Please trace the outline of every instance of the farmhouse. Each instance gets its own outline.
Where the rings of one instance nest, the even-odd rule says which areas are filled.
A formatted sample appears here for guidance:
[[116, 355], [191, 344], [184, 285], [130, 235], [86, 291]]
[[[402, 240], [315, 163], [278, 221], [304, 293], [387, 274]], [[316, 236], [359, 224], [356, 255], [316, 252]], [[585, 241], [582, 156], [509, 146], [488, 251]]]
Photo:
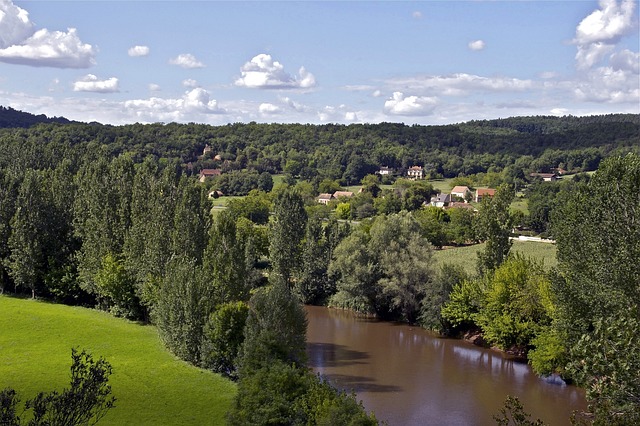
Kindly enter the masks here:
[[200, 182], [204, 182], [207, 178], [218, 176], [222, 173], [220, 169], [203, 169], [200, 171], [199, 180]]
[[484, 197], [490, 197], [492, 198], [495, 194], [496, 190], [491, 188], [478, 188], [475, 193], [474, 197], [474, 201], [477, 202], [481, 202]]
[[408, 178], [415, 180], [418, 179], [423, 179], [424, 177], [424, 169], [420, 166], [412, 166], [407, 170], [407, 174]]
[[451, 194], [445, 193], [441, 193], [436, 196], [432, 197], [430, 201], [430, 205], [436, 207], [443, 208], [449, 205], [452, 201]]
[[466, 200], [467, 194], [471, 194], [471, 190], [466, 186], [462, 186], [458, 185], [453, 188], [452, 189], [450, 193], [452, 197], [457, 197]]
[[543, 181], [547, 182], [554, 181], [559, 179], [558, 175], [554, 173], [530, 173], [529, 177], [535, 178], [537, 177], [542, 178]]
[[318, 197], [317, 199], [318, 203], [326, 205], [334, 198], [332, 194], [328, 193], [321, 193]]
[[342, 197], [349, 198], [353, 196], [353, 192], [347, 191], [337, 191], [333, 193], [333, 198], [337, 198]]

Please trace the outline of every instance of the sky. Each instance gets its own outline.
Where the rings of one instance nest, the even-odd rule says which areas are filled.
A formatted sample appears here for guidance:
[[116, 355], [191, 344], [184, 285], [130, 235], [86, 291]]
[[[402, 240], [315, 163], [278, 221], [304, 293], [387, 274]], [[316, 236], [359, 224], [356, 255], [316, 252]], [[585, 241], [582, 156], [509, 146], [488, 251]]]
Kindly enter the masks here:
[[434, 125], [526, 115], [586, 115], [616, 113], [640, 113], [640, 62], [639, 9], [637, 0], [566, 1], [260, 1], [56, 1], [0, 0], [0, 105], [36, 114], [109, 124], [191, 122], [219, 125], [238, 122], [340, 124], [393, 122]]

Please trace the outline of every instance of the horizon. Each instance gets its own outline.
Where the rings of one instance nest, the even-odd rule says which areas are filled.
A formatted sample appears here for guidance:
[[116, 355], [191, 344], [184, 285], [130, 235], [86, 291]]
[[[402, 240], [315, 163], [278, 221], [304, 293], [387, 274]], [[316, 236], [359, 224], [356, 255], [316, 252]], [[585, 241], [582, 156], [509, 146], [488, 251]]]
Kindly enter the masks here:
[[497, 1], [353, 2], [137, 1], [133, 2], [83, 1], [22, 1], [0, 0], [0, 100], [0, 104], [36, 115], [112, 125], [167, 122], [221, 125], [232, 123], [369, 124], [441, 125], [515, 117], [546, 116], [585, 116], [640, 113], [640, 51], [638, 2], [634, 0], [535, 2]]

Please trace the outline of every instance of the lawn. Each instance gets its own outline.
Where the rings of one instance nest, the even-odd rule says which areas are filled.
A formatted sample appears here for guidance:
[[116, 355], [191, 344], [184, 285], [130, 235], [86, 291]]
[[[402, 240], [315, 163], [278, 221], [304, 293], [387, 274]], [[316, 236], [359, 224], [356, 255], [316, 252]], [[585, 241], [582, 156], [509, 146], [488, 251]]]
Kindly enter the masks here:
[[87, 349], [96, 359], [101, 356], [111, 363], [113, 371], [110, 381], [117, 406], [109, 411], [99, 424], [104, 425], [134, 424], [139, 425], [224, 425], [224, 417], [236, 392], [235, 384], [213, 373], [196, 368], [176, 358], [164, 348], [154, 327], [140, 325], [94, 310], [0, 296], [0, 390], [10, 386], [19, 393], [22, 401], [32, 398], [40, 391], [60, 390], [68, 386], [71, 348]]
[[[478, 245], [452, 248], [443, 250], [435, 250], [434, 253], [436, 264], [449, 263], [460, 265], [464, 268], [467, 273], [472, 274], [476, 273], [477, 252], [485, 247], [483, 243]], [[545, 269], [547, 270], [557, 265], [556, 254], [556, 247], [554, 244], [528, 241], [519, 241], [515, 240], [513, 244], [511, 251], [520, 253], [527, 257], [533, 258], [543, 263]]]

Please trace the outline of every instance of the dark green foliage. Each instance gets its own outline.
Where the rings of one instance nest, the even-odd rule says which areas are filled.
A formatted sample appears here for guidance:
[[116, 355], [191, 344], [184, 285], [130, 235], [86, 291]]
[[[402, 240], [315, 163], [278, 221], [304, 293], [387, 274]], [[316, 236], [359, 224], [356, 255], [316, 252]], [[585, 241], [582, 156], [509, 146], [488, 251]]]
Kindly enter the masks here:
[[206, 368], [222, 374], [233, 379], [237, 378], [237, 364], [239, 351], [244, 341], [244, 329], [249, 309], [248, 305], [244, 302], [232, 302], [218, 306], [215, 312], [211, 314], [204, 328], [204, 335], [201, 352], [202, 354], [202, 366]]
[[278, 361], [265, 365], [248, 377], [241, 379], [238, 388], [238, 395], [234, 406], [228, 415], [229, 425], [310, 425], [335, 426], [352, 425], [366, 426], [379, 424], [374, 415], [366, 413], [361, 403], [358, 403], [354, 396], [338, 391], [320, 377], [313, 375], [310, 371]]
[[305, 233], [307, 216], [301, 196], [294, 190], [287, 188], [277, 194], [274, 204], [274, 214], [270, 223], [270, 245], [269, 252], [273, 273], [279, 275], [287, 284], [301, 268], [302, 243]]
[[257, 224], [266, 224], [269, 220], [269, 216], [271, 205], [271, 203], [266, 192], [257, 190], [253, 190], [245, 197], [230, 200], [227, 206], [227, 210], [231, 216], [237, 219], [241, 217], [248, 219]]
[[485, 197], [483, 200], [477, 217], [475, 223], [476, 228], [475, 231], [479, 239], [486, 242], [484, 250], [478, 253], [478, 270], [481, 275], [489, 273], [501, 265], [506, 259], [509, 253], [512, 243], [509, 239], [512, 227], [511, 218], [509, 211], [509, 206], [513, 198], [513, 191], [508, 185], [503, 185], [498, 188], [493, 198]]
[[546, 326], [550, 324], [553, 307], [551, 300], [550, 283], [540, 265], [517, 254], [510, 257], [495, 270], [493, 274], [485, 278], [480, 309], [474, 317], [474, 322], [483, 330], [485, 341], [504, 350], [515, 349], [523, 352], [531, 341], [540, 331], [542, 326]]
[[48, 263], [48, 242], [52, 225], [48, 214], [49, 206], [44, 190], [42, 174], [36, 171], [30, 170], [25, 175], [19, 190], [15, 205], [15, 212], [10, 222], [11, 232], [8, 241], [8, 246], [11, 252], [8, 260], [9, 272], [16, 286], [29, 291], [33, 297], [39, 292], [44, 290], [44, 277]]
[[112, 371], [111, 366], [105, 359], [101, 358], [95, 361], [91, 355], [85, 351], [79, 352], [72, 348], [72, 358], [70, 387], [61, 391], [41, 392], [33, 399], [25, 401], [25, 410], [33, 410], [33, 418], [27, 423], [23, 423], [16, 413], [17, 396], [12, 389], [6, 389], [0, 392], [0, 424], [9, 426], [24, 424], [31, 426], [67, 426], [90, 425], [96, 424], [114, 405], [116, 399], [111, 394], [111, 386], [107, 383]]
[[640, 313], [637, 307], [617, 312], [614, 316], [597, 320], [591, 333], [583, 335], [570, 351], [570, 361], [566, 371], [575, 379], [578, 384], [586, 389], [589, 408], [594, 420], [593, 425], [632, 425], [640, 423], [640, 356], [640, 341], [637, 335], [640, 325]]
[[287, 364], [306, 365], [306, 330], [307, 324], [306, 315], [301, 304], [282, 280], [274, 281], [270, 286], [261, 288], [256, 291], [249, 302], [250, 308], [245, 329], [245, 340], [242, 350], [240, 366], [240, 377], [250, 374], [265, 364], [278, 360]]
[[0, 425], [7, 426], [19, 426], [21, 423], [16, 410], [17, 406], [20, 401], [14, 389], [6, 388], [0, 391]]
[[524, 407], [517, 397], [508, 396], [504, 404], [503, 408], [501, 408], [499, 415], [494, 415], [493, 418], [499, 426], [545, 426], [541, 419], [530, 420], [531, 415], [524, 411]]
[[419, 314], [421, 301], [424, 296], [425, 289], [432, 277], [431, 248], [427, 240], [420, 236], [420, 226], [410, 213], [405, 212], [396, 215], [380, 216], [375, 219], [369, 231], [361, 227], [344, 240], [336, 247], [330, 269], [331, 274], [337, 276], [337, 292], [331, 299], [330, 304], [364, 313], [374, 313], [380, 317], [415, 322]]
[[233, 301], [246, 301], [249, 297], [250, 284], [249, 277], [252, 265], [248, 263], [246, 248], [246, 241], [239, 237], [235, 220], [227, 211], [218, 214], [210, 231], [209, 243], [205, 252], [204, 267], [208, 284], [214, 291], [216, 303], [222, 304]]
[[157, 301], [152, 311], [152, 319], [157, 326], [160, 336], [167, 347], [180, 358], [196, 365], [200, 364], [201, 356], [201, 350], [205, 325], [214, 309], [215, 303], [212, 287], [204, 282], [201, 269], [192, 258], [176, 257], [170, 261], [167, 267], [167, 273], [162, 282], [158, 291]]
[[328, 249], [327, 242], [323, 237], [323, 229], [321, 219], [316, 216], [312, 216], [307, 222], [305, 239], [303, 244], [302, 265], [302, 270], [299, 278], [294, 285], [294, 289], [302, 303], [318, 305], [324, 303], [333, 292], [330, 288], [330, 284], [328, 273], [329, 258], [327, 254]]
[[95, 279], [99, 302], [101, 303], [102, 307], [111, 311], [114, 315], [134, 319], [139, 318], [141, 314], [140, 309], [140, 302], [136, 294], [135, 282], [125, 268], [122, 261], [118, 259], [110, 253], [103, 260], [100, 270], [96, 274]]
[[433, 279], [425, 289], [425, 294], [421, 304], [421, 308], [419, 321], [421, 326], [428, 329], [442, 332], [446, 332], [450, 326], [442, 317], [441, 313], [442, 307], [449, 300], [449, 296], [454, 287], [463, 281], [469, 279], [462, 266], [445, 263], [437, 270]]

